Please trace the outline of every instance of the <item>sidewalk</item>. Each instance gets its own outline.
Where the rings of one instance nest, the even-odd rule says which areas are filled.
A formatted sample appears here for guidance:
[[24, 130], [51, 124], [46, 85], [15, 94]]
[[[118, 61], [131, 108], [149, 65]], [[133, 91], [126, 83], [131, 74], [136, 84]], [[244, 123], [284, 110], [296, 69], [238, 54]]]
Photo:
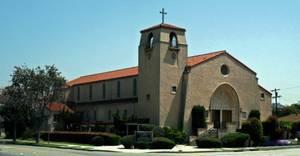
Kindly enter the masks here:
[[[53, 148], [70, 149], [78, 150], [95, 151], [109, 152], [130, 153], [194, 153], [215, 152], [239, 152], [246, 151], [271, 150], [275, 150], [293, 148], [300, 148], [300, 145], [280, 146], [257, 147], [253, 147], [233, 148], [197, 148], [196, 146], [178, 145], [177, 145], [172, 149], [124, 149], [123, 145], [113, 146], [95, 146], [76, 144], [65, 143], [55, 142], [50, 142], [50, 145], [46, 142], [38, 143], [40, 144], [35, 144], [34, 141], [22, 140], [17, 140], [17, 145], [27, 145], [32, 146], [49, 147]], [[12, 140], [2, 139], [0, 141], [1, 144], [12, 144]]]

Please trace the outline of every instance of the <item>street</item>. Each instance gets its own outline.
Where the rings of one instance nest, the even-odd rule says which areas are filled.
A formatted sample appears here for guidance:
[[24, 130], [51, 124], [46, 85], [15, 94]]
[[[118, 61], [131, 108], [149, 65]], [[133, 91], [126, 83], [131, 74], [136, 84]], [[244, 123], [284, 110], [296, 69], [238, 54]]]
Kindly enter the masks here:
[[280, 150], [262, 151], [258, 151], [236, 152], [221, 152], [199, 153], [187, 153], [183, 154], [173, 153], [147, 153], [143, 154], [139, 153], [113, 153], [109, 152], [87, 151], [76, 150], [64, 149], [51, 148], [43, 147], [29, 146], [17, 145], [0, 145], [0, 156], [84, 156], [125, 156], [144, 155], [148, 156], [159, 155], [167, 156], [174, 155], [178, 155], [191, 156], [195, 155], [199, 156], [230, 156], [228, 155], [238, 156], [242, 154], [244, 156], [299, 156], [300, 150], [300, 149], [286, 149]]

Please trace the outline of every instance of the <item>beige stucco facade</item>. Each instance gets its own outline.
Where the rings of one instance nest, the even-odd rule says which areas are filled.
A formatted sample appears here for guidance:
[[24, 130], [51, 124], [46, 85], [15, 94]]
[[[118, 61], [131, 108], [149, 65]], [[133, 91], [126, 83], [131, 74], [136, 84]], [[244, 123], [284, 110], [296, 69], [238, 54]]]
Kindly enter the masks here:
[[[145, 118], [149, 119], [150, 123], [161, 126], [170, 126], [176, 128], [181, 128], [190, 134], [191, 131], [191, 111], [195, 105], [201, 105], [205, 107], [207, 112], [207, 122], [230, 122], [235, 123], [237, 127], [246, 119], [251, 110], [259, 110], [261, 113], [261, 119], [264, 120], [271, 114], [271, 94], [258, 84], [257, 74], [245, 65], [225, 51], [219, 53], [213, 56], [208, 55], [209, 59], [205, 55], [188, 58], [188, 47], [184, 29], [168, 25], [162, 24], [157, 26], [141, 31], [141, 37], [140, 44], [138, 48], [139, 54], [138, 74], [131, 76], [103, 80], [69, 86], [66, 92], [66, 101], [76, 106], [76, 111], [83, 112], [83, 120], [111, 121], [111, 115], [117, 111], [125, 113], [129, 116], [134, 114], [139, 118]], [[221, 72], [222, 66], [226, 66], [226, 74]]]
[[[122, 116], [126, 112], [127, 116], [134, 114], [134, 108], [137, 102], [137, 87], [135, 90], [134, 88], [137, 84], [137, 76], [132, 76], [134, 77], [129, 77], [118, 79], [109, 80], [78, 85], [73, 86], [69, 88], [66, 92], [66, 101], [72, 105], [75, 105], [76, 112], [82, 113], [82, 121], [112, 121], [112, 115], [118, 111]], [[120, 89], [118, 94], [118, 88]], [[120, 86], [118, 87], [118, 82]]]
[[[261, 90], [258, 84], [258, 80], [256, 76], [256, 73], [246, 67], [238, 61], [231, 56], [227, 54], [225, 54], [210, 60], [205, 63], [199, 65], [190, 70], [188, 76], [188, 81], [184, 117], [184, 128], [190, 131], [191, 123], [191, 113], [193, 106], [198, 105], [203, 105], [208, 111], [208, 122], [211, 122], [211, 114], [212, 98], [214, 94], [220, 86], [226, 86], [231, 88], [231, 92], [233, 95], [236, 101], [230, 109], [233, 111], [232, 116], [233, 122], [241, 122], [247, 119], [248, 113], [252, 110], [259, 110], [262, 114], [262, 120], [264, 120], [271, 115], [271, 108], [270, 93]], [[229, 74], [225, 75], [221, 74], [220, 68], [224, 64], [228, 66], [229, 70]], [[265, 93], [264, 103], [262, 103], [261, 98], [261, 93]]]

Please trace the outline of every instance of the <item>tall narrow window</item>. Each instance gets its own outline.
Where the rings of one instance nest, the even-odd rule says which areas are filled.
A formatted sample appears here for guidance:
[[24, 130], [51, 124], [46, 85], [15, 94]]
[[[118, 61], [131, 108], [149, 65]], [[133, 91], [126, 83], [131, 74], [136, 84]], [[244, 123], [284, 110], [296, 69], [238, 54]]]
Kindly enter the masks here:
[[88, 110], [86, 113], [86, 117], [87, 121], [90, 121], [90, 115]]
[[110, 109], [108, 112], [108, 120], [111, 120], [112, 113]]
[[105, 99], [106, 95], [106, 84], [104, 82], [102, 85], [102, 98]]
[[123, 113], [123, 117], [122, 115], [123, 120], [127, 120], [127, 110], [125, 109]]
[[120, 96], [121, 92], [121, 84], [119, 80], [117, 83], [117, 97], [120, 97], [121, 95]]
[[89, 85], [89, 100], [92, 100], [93, 96], [93, 85]]
[[80, 101], [80, 87], [78, 85], [77, 92], [77, 100]]
[[97, 119], [97, 111], [95, 109], [94, 114], [94, 121], [98, 120]]
[[146, 46], [147, 49], [149, 49], [153, 48], [154, 38], [153, 33], [150, 33], [148, 36]]
[[174, 48], [178, 48], [178, 43], [176, 34], [173, 32], [170, 34], [170, 41], [169, 39], [170, 47]]
[[137, 79], [135, 77], [133, 80], [133, 96], [136, 96], [137, 94]]

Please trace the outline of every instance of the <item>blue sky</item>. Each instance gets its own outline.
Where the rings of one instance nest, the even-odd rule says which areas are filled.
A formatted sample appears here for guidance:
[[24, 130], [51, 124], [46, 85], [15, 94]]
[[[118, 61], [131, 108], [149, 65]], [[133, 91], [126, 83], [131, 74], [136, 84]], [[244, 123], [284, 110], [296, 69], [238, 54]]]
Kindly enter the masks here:
[[140, 30], [161, 22], [160, 10], [163, 6], [167, 12], [166, 23], [173, 24], [187, 29], [187, 39], [189, 47], [189, 56], [219, 50], [226, 50], [245, 64], [258, 73], [259, 83], [269, 90], [275, 88], [281, 88], [280, 93], [283, 97], [279, 101], [284, 104], [290, 104], [300, 100], [300, 16], [300, 1], [294, 0], [279, 1], [261, 0], [242, 1], [236, 0], [189, 0], [185, 1], [167, 0], [163, 1], [157, 0], [126, 0], [43, 0], [0, 0], [0, 7], [0, 83], [0, 87], [7, 86], [14, 66], [27, 65], [32, 68], [40, 65], [55, 64], [67, 79], [73, 79], [79, 76], [133, 66], [137, 65], [138, 49]]

